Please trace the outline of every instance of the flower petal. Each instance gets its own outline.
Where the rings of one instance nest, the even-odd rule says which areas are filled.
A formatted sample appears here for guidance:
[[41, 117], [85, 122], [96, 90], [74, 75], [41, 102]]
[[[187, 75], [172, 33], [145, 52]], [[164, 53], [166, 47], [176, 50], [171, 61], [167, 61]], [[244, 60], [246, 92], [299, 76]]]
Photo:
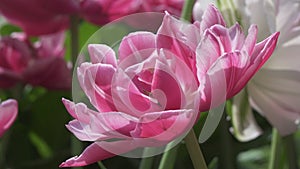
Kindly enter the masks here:
[[300, 115], [299, 108], [300, 110], [299, 100], [300, 92], [299, 86], [300, 80], [298, 71], [282, 70], [270, 70], [262, 69], [254, 78], [248, 85], [248, 92], [251, 97], [252, 106], [265, 116], [271, 124], [275, 126], [278, 130], [282, 136], [288, 135], [296, 131], [299, 125]]
[[71, 87], [71, 71], [70, 69], [63, 58], [55, 57], [50, 57], [48, 58], [38, 59], [33, 62], [33, 64], [24, 71], [24, 75], [25, 81], [26, 81], [31, 84], [37, 86], [41, 86], [45, 87], [49, 89], [60, 90], [69, 90]]
[[7, 99], [9, 100], [3, 101], [0, 105], [0, 138], [4, 133], [12, 124], [15, 120], [18, 112], [18, 104], [16, 100], [12, 99]]
[[[125, 68], [126, 67], [127, 67], [134, 64], [139, 63], [148, 58], [155, 49], [156, 51], [156, 37], [153, 33], [149, 32], [134, 32], [123, 38], [120, 44], [119, 51], [119, 60]], [[124, 65], [123, 61], [124, 62], [128, 63]]]
[[[124, 140], [126, 141], [103, 142], [96, 142], [87, 147], [80, 156], [76, 156], [69, 159], [62, 163], [59, 167], [74, 167], [85, 166], [108, 158], [128, 152], [131, 150], [135, 149], [137, 145], [133, 144], [132, 145], [132, 141], [128, 141]], [[118, 150], [115, 149], [117, 148]]]
[[210, 4], [205, 11], [202, 17], [202, 20], [200, 26], [200, 30], [201, 34], [205, 32], [205, 30], [210, 28], [211, 26], [216, 25], [220, 25], [225, 26], [225, 22], [223, 17], [222, 15], [215, 6]]
[[94, 64], [98, 63], [109, 64], [110, 64], [115, 67], [117, 66], [116, 56], [114, 51], [113, 50], [113, 49], [106, 45], [100, 44], [90, 44], [88, 45], [88, 49], [90, 56], [91, 62]]
[[111, 91], [112, 90], [111, 86], [112, 80], [116, 70], [115, 69], [112, 65], [106, 64], [100, 64], [102, 63], [94, 64], [88, 63], [84, 63], [80, 65], [81, 66], [77, 69], [78, 79], [79, 83], [80, 81], [80, 85], [92, 104], [98, 111], [103, 112], [113, 111], [117, 109], [115, 107], [114, 105], [112, 96]]
[[139, 122], [136, 129], [131, 134], [135, 137], [143, 138], [142, 140], [145, 144], [149, 144], [147, 140], [155, 140], [156, 146], [163, 144], [169, 143], [176, 138], [179, 138], [188, 132], [191, 128], [195, 122], [198, 115], [198, 110], [186, 109], [179, 110], [171, 110], [159, 112], [155, 112], [146, 114], [140, 118]]

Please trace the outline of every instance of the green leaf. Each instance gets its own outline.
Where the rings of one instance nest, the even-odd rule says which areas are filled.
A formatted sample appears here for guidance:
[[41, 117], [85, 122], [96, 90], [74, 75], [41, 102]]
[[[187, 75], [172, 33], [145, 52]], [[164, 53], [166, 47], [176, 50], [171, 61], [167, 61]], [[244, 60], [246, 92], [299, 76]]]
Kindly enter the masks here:
[[31, 141], [36, 148], [40, 155], [44, 158], [48, 158], [52, 156], [53, 154], [53, 153], [51, 149], [45, 140], [43, 140], [40, 136], [33, 132], [29, 132], [29, 137]]

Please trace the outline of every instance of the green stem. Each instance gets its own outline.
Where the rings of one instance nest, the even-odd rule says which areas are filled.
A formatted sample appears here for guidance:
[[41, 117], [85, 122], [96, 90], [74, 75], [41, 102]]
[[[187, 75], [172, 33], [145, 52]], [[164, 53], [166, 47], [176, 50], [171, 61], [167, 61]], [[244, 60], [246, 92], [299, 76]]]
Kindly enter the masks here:
[[289, 169], [299, 169], [299, 167], [297, 161], [296, 144], [295, 146], [294, 136], [292, 133], [291, 135], [285, 136], [283, 139], [283, 141], [285, 145], [286, 152], [288, 157], [287, 160], [288, 158]]
[[101, 169], [107, 169], [101, 161], [98, 161], [97, 163], [100, 168]]
[[70, 28], [71, 38], [71, 60], [73, 64], [73, 69], [75, 66], [76, 62], [79, 51], [79, 20], [78, 16], [74, 15], [75, 16], [71, 16], [71, 24]]
[[187, 135], [184, 140], [186, 144], [186, 146], [193, 164], [194, 168], [195, 169], [207, 169], [207, 166], [204, 158], [199, 145], [198, 141], [194, 132], [192, 128], [191, 130]]
[[182, 20], [191, 21], [192, 16], [192, 12], [195, 1], [196, 0], [185, 0], [185, 1], [181, 15], [181, 18]]
[[[79, 51], [79, 20], [78, 16], [74, 15], [72, 15], [70, 20], [71, 20], [70, 30], [71, 36], [71, 59], [73, 66], [73, 70], [75, 67], [75, 66], [77, 58]], [[73, 136], [71, 136], [71, 154], [73, 155], [77, 155], [82, 152], [83, 147], [82, 143]]]
[[0, 140], [0, 168], [4, 168], [6, 167], [5, 164], [6, 154], [7, 150], [6, 152], [9, 143], [10, 133], [10, 131], [6, 131], [6, 132], [2, 137]]
[[[71, 153], [72, 155], [76, 155], [80, 154], [83, 148], [83, 145], [82, 144], [75, 136], [71, 135]], [[81, 167], [77, 167], [79, 168], [75, 168], [78, 169], [84, 169]]]
[[278, 132], [274, 127], [272, 133], [272, 134], [271, 151], [269, 163], [268, 169], [279, 169], [280, 163], [281, 150], [280, 149], [280, 140], [281, 142], [280, 136]]
[[151, 169], [153, 164], [154, 158], [155, 157], [146, 157], [142, 159], [140, 164], [139, 169]]
[[159, 166], [159, 169], [173, 169], [175, 164], [178, 148], [180, 147], [180, 143], [174, 147], [166, 152], [164, 153]]
[[236, 161], [234, 152], [231, 150], [233, 150], [232, 143], [232, 137], [229, 130], [229, 125], [226, 119], [227, 113], [226, 115], [225, 111], [219, 125], [220, 138], [222, 143], [220, 146], [220, 155], [218, 168], [226, 168], [231, 169], [236, 168]]

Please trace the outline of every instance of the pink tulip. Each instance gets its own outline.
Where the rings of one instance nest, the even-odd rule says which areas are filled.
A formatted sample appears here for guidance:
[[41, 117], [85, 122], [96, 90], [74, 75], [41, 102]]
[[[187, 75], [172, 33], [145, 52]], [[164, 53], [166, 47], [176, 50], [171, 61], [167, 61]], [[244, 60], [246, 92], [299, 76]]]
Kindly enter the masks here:
[[81, 3], [81, 14], [83, 18], [90, 22], [98, 25], [102, 25], [119, 18], [127, 15], [139, 12], [162, 12], [167, 11], [173, 15], [180, 16], [181, 11], [185, 0], [146, 0], [148, 1], [142, 0], [117, 0], [113, 1], [109, 0], [82, 0]]
[[64, 50], [63, 46], [64, 42], [64, 36], [63, 32], [54, 34], [40, 37], [40, 41], [38, 41], [32, 45], [24, 34], [14, 34], [9, 37], [2, 37], [0, 41], [0, 88], [7, 88], [12, 87], [19, 82], [24, 83], [28, 83], [35, 86], [42, 86], [51, 89], [70, 89], [71, 83], [71, 77], [70, 70], [67, 65], [63, 58], [64, 54]]
[[146, 0], [148, 1], [143, 1], [142, 6], [142, 11], [147, 12], [162, 12], [166, 11], [173, 15], [178, 16], [178, 18], [181, 14], [182, 9], [184, 4], [184, 0]]
[[8, 19], [12, 23], [16, 25], [21, 27], [27, 34], [34, 35], [48, 34], [57, 32], [62, 30], [68, 27], [69, 18], [71, 14], [75, 14], [79, 12], [79, 0], [28, 0], [25, 1], [21, 0], [0, 0], [0, 13]]
[[[119, 50], [119, 60], [116, 60], [116, 56], [113, 50], [109, 47], [105, 45], [89, 45], [89, 51], [91, 59], [91, 63], [82, 63], [78, 69], [78, 79], [83, 90], [96, 110], [89, 109], [85, 104], [81, 103], [76, 104], [67, 100], [63, 99], [63, 102], [68, 111], [75, 119], [66, 126], [77, 138], [83, 141], [90, 141], [94, 142], [78, 157], [74, 157], [61, 164], [60, 167], [81, 166], [114, 156], [116, 154], [122, 154], [140, 147], [149, 147], [166, 145], [168, 143], [182, 135], [190, 129], [195, 121], [198, 111], [197, 91], [198, 87], [196, 80], [193, 76], [188, 76], [192, 73], [187, 65], [171, 53], [162, 49], [157, 49], [155, 45], [157, 36], [149, 32], [136, 32], [129, 35], [122, 40]], [[115, 138], [119, 139], [116, 141], [108, 141]]]
[[[176, 56], [180, 57], [190, 68], [199, 82], [201, 96], [200, 111], [205, 111], [212, 107], [212, 98], [216, 97], [220, 97], [219, 104], [225, 100], [232, 97], [238, 93], [270, 57], [276, 45], [279, 33], [275, 33], [261, 42], [256, 44], [257, 27], [253, 25], [249, 28], [247, 37], [243, 34], [241, 27], [237, 24], [229, 28], [225, 28], [225, 23], [223, 18], [219, 11], [214, 6], [209, 5], [207, 9], [203, 14], [201, 22], [196, 21], [192, 24], [187, 24], [183, 25], [177, 20], [169, 16], [165, 17], [162, 26], [158, 32], [160, 34], [158, 42], [158, 47], [162, 48], [166, 48], [173, 52]], [[214, 104], [218, 105], [218, 101], [213, 100]], [[217, 88], [221, 89], [219, 91], [215, 90]]]
[[141, 2], [141, 0], [113, 0], [115, 1], [109, 0], [85, 0], [81, 1], [81, 14], [83, 18], [92, 23], [99, 25], [103, 25], [121, 17], [124, 16], [137, 12], [140, 6]]
[[[68, 123], [67, 127], [79, 140], [94, 142], [80, 156], [76, 156], [62, 163], [59, 167], [69, 167], [82, 166], [133, 150], [140, 147], [155, 147], [164, 145], [181, 136], [191, 128], [195, 122], [199, 111], [205, 111], [231, 97], [241, 90], [255, 73], [264, 63], [269, 58], [275, 47], [278, 36], [278, 32], [256, 45], [256, 26], [251, 28], [247, 37], [242, 33], [241, 28], [237, 25], [230, 28], [225, 27], [224, 19], [215, 7], [209, 6], [200, 23], [189, 24], [176, 19], [166, 14], [156, 35], [149, 32], [136, 32], [130, 34], [121, 40], [117, 60], [113, 49], [105, 45], [89, 45], [90, 63], [85, 62], [80, 65], [77, 72], [80, 85], [94, 108], [90, 109], [83, 103], [74, 103], [63, 98], [63, 102], [68, 112], [76, 119]], [[220, 88], [224, 88], [224, 94]]]
[[4, 133], [5, 131], [9, 129], [9, 128], [15, 120], [18, 112], [18, 104], [16, 100], [12, 99], [7, 99], [9, 100], [4, 101], [1, 103], [0, 104], [0, 138]]

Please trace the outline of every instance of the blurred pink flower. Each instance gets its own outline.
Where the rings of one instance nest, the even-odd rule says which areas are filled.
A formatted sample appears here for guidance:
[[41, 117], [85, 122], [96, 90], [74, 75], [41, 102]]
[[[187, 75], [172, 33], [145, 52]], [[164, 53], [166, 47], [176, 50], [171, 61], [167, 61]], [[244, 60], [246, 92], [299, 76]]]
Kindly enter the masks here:
[[18, 112], [18, 104], [16, 100], [13, 99], [9, 99], [0, 103], [0, 138], [3, 135], [5, 131], [9, 129], [9, 128], [15, 120]]
[[38, 41], [33, 44], [29, 41], [25, 35], [21, 33], [16, 33], [11, 36], [1, 37], [0, 42], [0, 88], [8, 88], [12, 87], [19, 82], [24, 83], [28, 83], [35, 86], [42, 86], [51, 89], [70, 89], [71, 85], [71, 72], [66, 63], [63, 57], [64, 55], [64, 33], [60, 32], [52, 35], [41, 36]]
[[[255, 73], [271, 55], [277, 42], [278, 32], [256, 45], [257, 27], [251, 27], [246, 38], [238, 24], [226, 29], [223, 18], [214, 6], [209, 6], [203, 17], [203, 21], [191, 24], [180, 21], [166, 14], [156, 35], [149, 32], [137, 32], [127, 35], [120, 43], [117, 60], [113, 49], [105, 45], [89, 45], [91, 63], [85, 62], [78, 67], [78, 79], [82, 88], [89, 100], [96, 110], [89, 109], [84, 103], [74, 103], [63, 98], [63, 102], [68, 112], [76, 119], [68, 123], [67, 128], [80, 140], [93, 142], [80, 156], [76, 156], [62, 163], [60, 167], [82, 166], [111, 157], [117, 154], [122, 154], [140, 147], [152, 147], [164, 145], [181, 136], [191, 128], [197, 119], [199, 111], [205, 111], [231, 97], [241, 90]], [[219, 89], [223, 87], [225, 92]]]
[[69, 23], [69, 18], [71, 14], [75, 14], [79, 12], [79, 0], [28, 0], [25, 1], [21, 0], [0, 0], [0, 13], [5, 16], [8, 21], [16, 25], [22, 27], [23, 31], [30, 35], [36, 35], [49, 34], [57, 32], [67, 28]]
[[69, 24], [70, 15], [78, 15], [90, 22], [101, 26], [123, 16], [139, 12], [162, 12], [166, 11], [179, 17], [184, 3], [184, 0], [128, 0], [65, 0], [29, 0], [25, 1], [21, 0], [0, 0], [0, 13], [7, 18], [8, 21], [22, 28], [24, 32], [30, 35], [41, 35], [54, 33], [68, 28]]
[[139, 12], [162, 12], [167, 11], [173, 15], [180, 16], [181, 11], [185, 0], [146, 0], [148, 1], [142, 0], [117, 0], [113, 1], [109, 0], [82, 0], [81, 3], [81, 14], [83, 18], [95, 24], [99, 25], [103, 25], [114, 20], [127, 15]]
[[141, 6], [142, 6], [141, 8], [143, 12], [162, 12], [166, 11], [169, 13], [178, 17], [180, 17], [182, 9], [184, 5], [184, 0], [146, 0], [148, 1], [143, 1]]
[[115, 1], [109, 0], [85, 0], [81, 1], [81, 14], [83, 18], [92, 23], [99, 25], [103, 25], [121, 17], [124, 16], [137, 12], [140, 6], [141, 2], [141, 0], [113, 0]]

